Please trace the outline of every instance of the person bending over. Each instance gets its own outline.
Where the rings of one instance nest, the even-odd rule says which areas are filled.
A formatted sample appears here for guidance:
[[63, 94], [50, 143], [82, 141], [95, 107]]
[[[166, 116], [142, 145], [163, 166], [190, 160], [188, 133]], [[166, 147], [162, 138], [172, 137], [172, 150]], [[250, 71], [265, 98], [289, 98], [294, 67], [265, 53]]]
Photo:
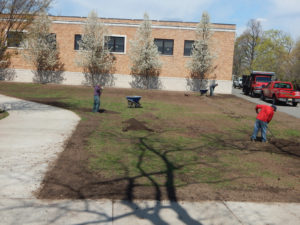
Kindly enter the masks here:
[[256, 141], [256, 137], [259, 130], [261, 130], [262, 140], [262, 142], [266, 142], [267, 141], [266, 132], [267, 134], [268, 123], [272, 120], [274, 113], [275, 112], [276, 112], [277, 107], [274, 105], [270, 106], [266, 105], [256, 105], [256, 108], [255, 108], [257, 115], [256, 120], [251, 138], [251, 141]]

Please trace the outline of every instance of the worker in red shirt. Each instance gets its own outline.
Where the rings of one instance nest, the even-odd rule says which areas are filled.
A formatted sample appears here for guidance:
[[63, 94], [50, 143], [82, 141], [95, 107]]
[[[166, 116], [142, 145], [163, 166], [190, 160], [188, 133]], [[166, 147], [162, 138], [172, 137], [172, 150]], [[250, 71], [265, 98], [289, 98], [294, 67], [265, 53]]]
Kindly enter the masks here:
[[277, 107], [274, 105], [270, 106], [266, 105], [256, 105], [256, 107], [255, 109], [257, 114], [256, 121], [254, 126], [253, 133], [251, 137], [251, 141], [256, 141], [256, 138], [257, 134], [261, 128], [262, 142], [266, 142], [267, 141], [266, 137], [267, 127], [268, 123], [272, 120], [274, 113], [275, 112], [276, 112]]

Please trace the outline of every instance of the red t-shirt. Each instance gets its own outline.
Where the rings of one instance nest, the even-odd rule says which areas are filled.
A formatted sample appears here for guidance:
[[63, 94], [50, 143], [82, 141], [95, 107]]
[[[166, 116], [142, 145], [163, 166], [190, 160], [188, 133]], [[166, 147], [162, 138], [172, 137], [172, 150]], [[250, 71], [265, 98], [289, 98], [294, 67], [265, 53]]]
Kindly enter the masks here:
[[258, 119], [265, 122], [269, 123], [271, 121], [274, 114], [274, 110], [273, 107], [266, 105], [257, 105], [256, 108], [256, 110], [260, 109], [260, 110], [256, 118], [257, 119]]

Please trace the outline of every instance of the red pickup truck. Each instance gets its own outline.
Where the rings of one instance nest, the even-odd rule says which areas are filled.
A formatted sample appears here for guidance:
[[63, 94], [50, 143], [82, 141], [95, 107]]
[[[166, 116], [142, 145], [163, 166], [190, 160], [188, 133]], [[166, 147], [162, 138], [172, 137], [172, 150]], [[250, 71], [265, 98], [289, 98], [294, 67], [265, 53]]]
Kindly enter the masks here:
[[300, 102], [300, 91], [295, 91], [291, 82], [275, 81], [270, 81], [267, 86], [263, 86], [261, 94], [261, 99], [263, 100], [268, 99], [272, 99], [272, 103], [275, 104], [279, 104], [277, 103], [282, 102], [286, 103], [290, 102], [294, 105], [292, 106], [297, 106], [298, 102]]

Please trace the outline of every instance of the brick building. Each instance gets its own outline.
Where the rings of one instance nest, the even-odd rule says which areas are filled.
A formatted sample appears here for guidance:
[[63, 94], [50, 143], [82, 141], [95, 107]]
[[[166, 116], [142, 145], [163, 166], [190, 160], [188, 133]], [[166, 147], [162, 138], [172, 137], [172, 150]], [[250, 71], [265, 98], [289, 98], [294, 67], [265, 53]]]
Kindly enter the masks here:
[[[161, 89], [184, 91], [189, 90], [186, 79], [189, 75], [189, 71], [186, 66], [187, 61], [191, 59], [190, 52], [192, 43], [195, 38], [195, 30], [197, 23], [187, 22], [163, 21], [152, 21], [152, 35], [161, 53], [160, 58], [163, 63], [159, 78], [161, 83]], [[57, 17], [51, 16], [52, 23], [51, 30], [56, 36], [56, 40], [59, 45], [61, 62], [64, 64], [64, 79], [63, 84], [68, 84], [79, 85], [84, 83], [84, 76], [82, 72], [82, 68], [78, 67], [75, 61], [78, 50], [78, 46], [76, 41], [80, 40], [86, 18], [76, 17]], [[130, 40], [134, 39], [137, 29], [143, 20], [115, 19], [110, 19], [106, 18], [101, 20], [108, 26], [110, 36], [112, 51], [116, 58], [115, 72], [113, 75], [113, 86], [130, 88], [132, 79], [130, 67], [131, 63], [129, 55], [130, 47]], [[216, 68], [209, 76], [209, 82], [217, 81], [219, 85], [215, 92], [220, 93], [231, 93], [232, 80], [232, 68], [234, 47], [235, 31], [235, 25], [225, 24], [212, 24], [213, 34], [212, 39], [214, 43], [212, 47], [217, 56], [214, 62]], [[15, 72], [14, 80], [24, 82], [32, 82], [33, 74], [31, 65], [25, 62], [21, 55], [17, 54], [12, 57], [11, 67]], [[14, 48], [18, 48], [18, 43], [13, 43], [8, 40], [9, 51], [15, 51]]]

